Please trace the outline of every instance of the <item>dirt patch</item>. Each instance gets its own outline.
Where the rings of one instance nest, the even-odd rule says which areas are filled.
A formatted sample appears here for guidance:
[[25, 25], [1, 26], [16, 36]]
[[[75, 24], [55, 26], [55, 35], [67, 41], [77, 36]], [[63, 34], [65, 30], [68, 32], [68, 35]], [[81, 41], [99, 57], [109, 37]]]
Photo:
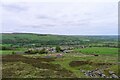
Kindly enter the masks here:
[[[49, 69], [56, 70], [60, 69], [59, 66], [61, 65], [54, 65], [47, 62], [50, 62], [55, 60], [51, 58], [48, 59], [44, 58], [30, 58], [19, 55], [6, 55], [8, 56], [3, 56], [2, 61], [4, 62], [2, 63], [11, 62], [16, 62], [20, 61], [24, 63], [30, 64], [35, 67], [45, 69]], [[56, 67], [57, 67], [57, 68], [56, 69]]]
[[98, 63], [87, 61], [73, 61], [68, 64], [72, 67], [78, 67], [79, 66], [88, 64], [89, 65], [94, 65], [98, 66], [103, 65], [116, 65], [113, 63], [103, 63], [105, 62]]
[[4, 55], [6, 56], [2, 56], [2, 62], [12, 62], [23, 61], [28, 60], [32, 61], [32, 60], [41, 62], [45, 61], [43, 62], [49, 62], [54, 61], [55, 58], [48, 58], [50, 59], [42, 58], [31, 58], [20, 55]]

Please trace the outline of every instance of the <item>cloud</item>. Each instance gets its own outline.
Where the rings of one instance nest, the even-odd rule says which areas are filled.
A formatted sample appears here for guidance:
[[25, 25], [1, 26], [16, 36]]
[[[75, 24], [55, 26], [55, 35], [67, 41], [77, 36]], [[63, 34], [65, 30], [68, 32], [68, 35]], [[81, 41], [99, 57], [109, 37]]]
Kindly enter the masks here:
[[77, 2], [71, 3], [68, 2], [64, 3], [57, 3], [59, 2], [51, 3], [40, 2], [38, 3], [33, 3], [29, 2], [23, 3], [15, 2], [17, 3], [5, 3], [1, 6], [3, 7], [2, 14], [3, 12], [2, 16], [3, 32], [17, 32], [15, 31], [22, 32], [29, 32], [42, 33], [53, 34], [51, 33], [62, 34], [79, 34], [77, 35], [86, 34], [117, 34], [117, 3], [111, 2], [104, 2], [98, 3], [94, 2], [88, 3], [89, 2], [83, 3], [84, 2], [75, 3]]
[[23, 6], [16, 4], [2, 4], [2, 8], [7, 11], [12, 11], [17, 12], [26, 11], [28, 9]]
[[118, 2], [120, 0], [0, 0], [3, 2]]
[[41, 16], [37, 16], [38, 19], [49, 19], [50, 17], [42, 15]]

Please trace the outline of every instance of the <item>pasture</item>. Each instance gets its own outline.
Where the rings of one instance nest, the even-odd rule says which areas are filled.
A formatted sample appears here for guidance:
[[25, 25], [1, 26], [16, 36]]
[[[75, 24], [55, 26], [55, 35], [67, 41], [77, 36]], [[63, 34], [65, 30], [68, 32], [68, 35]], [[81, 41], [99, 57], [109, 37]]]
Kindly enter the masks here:
[[114, 48], [104, 47], [89, 47], [87, 48], [79, 49], [75, 49], [76, 53], [77, 52], [88, 54], [114, 54], [112, 55], [117, 54], [118, 54], [118, 48]]

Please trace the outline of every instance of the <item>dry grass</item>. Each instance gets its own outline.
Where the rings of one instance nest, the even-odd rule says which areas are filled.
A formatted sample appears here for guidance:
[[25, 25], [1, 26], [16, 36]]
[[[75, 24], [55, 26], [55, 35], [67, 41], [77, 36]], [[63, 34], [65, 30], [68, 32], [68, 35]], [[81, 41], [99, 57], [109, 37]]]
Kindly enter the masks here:
[[55, 64], [49, 63], [55, 60], [53, 59], [55, 58], [48, 58], [50, 59], [44, 58], [31, 58], [25, 57], [21, 55], [5, 55], [7, 56], [3, 56], [3, 78], [12, 77], [12, 78], [19, 77], [24, 77], [24, 78], [28, 77], [43, 78], [62, 78], [75, 77], [75, 76], [72, 72], [67, 70], [64, 68], [62, 68], [59, 64]]

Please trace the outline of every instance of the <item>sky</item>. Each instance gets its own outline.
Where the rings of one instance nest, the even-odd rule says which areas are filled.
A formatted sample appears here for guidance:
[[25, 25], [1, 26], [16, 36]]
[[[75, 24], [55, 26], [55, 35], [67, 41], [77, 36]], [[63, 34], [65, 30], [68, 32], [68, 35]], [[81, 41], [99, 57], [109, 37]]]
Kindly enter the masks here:
[[118, 34], [118, 0], [75, 0], [50, 0], [7, 0], [1, 0], [0, 12], [1, 16], [0, 15], [1, 21], [0, 21], [2, 28], [2, 33], [18, 33], [16, 32], [22, 33], [31, 33], [48, 34], [52, 34], [71, 35], [114, 35]]

